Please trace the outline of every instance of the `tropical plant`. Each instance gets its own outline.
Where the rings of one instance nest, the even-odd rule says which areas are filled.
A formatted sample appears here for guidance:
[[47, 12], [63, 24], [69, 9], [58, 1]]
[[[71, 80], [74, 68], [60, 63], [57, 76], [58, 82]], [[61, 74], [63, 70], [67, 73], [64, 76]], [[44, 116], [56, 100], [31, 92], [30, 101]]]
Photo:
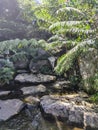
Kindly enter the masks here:
[[[36, 7], [35, 12], [36, 17], [40, 20], [38, 22], [40, 26], [40, 27], [45, 29], [45, 28], [49, 31], [53, 33], [53, 36], [48, 40], [49, 43], [48, 46], [48, 50], [54, 48], [55, 49], [62, 46], [66, 46], [67, 53], [61, 56], [58, 60], [57, 67], [56, 65], [55, 71], [59, 74], [63, 73], [72, 67], [73, 64], [76, 59], [90, 47], [94, 47], [96, 34], [97, 29], [94, 26], [95, 10], [94, 6], [96, 2], [95, 0], [92, 1], [92, 3], [84, 0], [79, 2], [80, 1], [76, 2], [75, 0], [71, 0], [68, 2], [62, 1], [64, 0], [55, 1], [55, 6], [54, 4], [53, 6], [53, 1], [44, 2], [41, 6]], [[49, 41], [53, 41], [51, 42], [50, 43]], [[89, 11], [90, 9], [90, 13]]]
[[[41, 29], [45, 29], [53, 34], [51, 38], [47, 39], [49, 40], [45, 42], [47, 43], [46, 49], [54, 53], [59, 52], [59, 50], [64, 50], [62, 49], [66, 48], [66, 52], [65, 50], [62, 55], [58, 58], [57, 65], [55, 68], [56, 73], [60, 75], [71, 70], [75, 71], [74, 70], [74, 65], [76, 61], [79, 62], [79, 57], [83, 54], [87, 55], [85, 54], [88, 52], [89, 48], [98, 48], [98, 29], [97, 25], [98, 17], [97, 13], [98, 11], [98, 4], [97, 0], [71, 0], [67, 1], [63, 0], [59, 0], [53, 1], [54, 0], [50, 0], [48, 1], [44, 1], [43, 4], [39, 5], [36, 6], [34, 12], [37, 19], [38, 24]], [[80, 76], [74, 75], [79, 78], [82, 76]], [[79, 81], [81, 80], [76, 80]]]

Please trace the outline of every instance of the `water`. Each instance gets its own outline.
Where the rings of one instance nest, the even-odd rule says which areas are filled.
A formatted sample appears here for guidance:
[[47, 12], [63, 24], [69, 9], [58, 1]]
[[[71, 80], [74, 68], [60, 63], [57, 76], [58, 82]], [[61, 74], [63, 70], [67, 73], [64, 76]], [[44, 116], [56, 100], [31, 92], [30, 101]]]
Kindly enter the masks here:
[[82, 130], [84, 129], [80, 128], [69, 126], [57, 120], [56, 122], [50, 121], [49, 121], [45, 119], [41, 116], [41, 120], [40, 120], [38, 125], [38, 122], [34, 121], [36, 122], [33, 122], [32, 118], [27, 115], [25, 111], [22, 111], [20, 114], [14, 117], [6, 122], [5, 122], [1, 124], [0, 125], [0, 130]]

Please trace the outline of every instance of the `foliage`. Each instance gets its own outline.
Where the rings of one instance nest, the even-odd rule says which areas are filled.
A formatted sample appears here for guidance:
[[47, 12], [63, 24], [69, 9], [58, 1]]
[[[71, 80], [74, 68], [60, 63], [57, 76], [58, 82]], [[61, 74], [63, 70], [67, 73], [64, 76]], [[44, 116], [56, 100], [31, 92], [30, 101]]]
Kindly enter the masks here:
[[[14, 54], [10, 57], [15, 59], [20, 58], [18, 54], [21, 54], [21, 58], [24, 54], [28, 55], [28, 53], [31, 57], [35, 57], [35, 49], [41, 47], [52, 53], [54, 53], [58, 52], [62, 49], [66, 48], [66, 53], [63, 53], [61, 57], [58, 58], [57, 65], [54, 70], [58, 73], [56, 74], [60, 74], [64, 73], [74, 67], [74, 63], [81, 55], [87, 51], [89, 47], [96, 48], [98, 48], [98, 28], [97, 26], [98, 22], [98, 18], [97, 14], [98, 10], [98, 4], [97, 0], [71, 0], [67, 1], [63, 0], [42, 0], [42, 4], [36, 4], [35, 0], [18, 0], [22, 13], [22, 18], [31, 23], [33, 21], [40, 29], [45, 30], [52, 33], [53, 34], [51, 38], [50, 38], [46, 41], [42, 40], [38, 41], [34, 39], [29, 40], [23, 39], [25, 40], [19, 40], [19, 39], [0, 42], [0, 53], [3, 54], [5, 50], [13, 51]], [[94, 79], [90, 78], [89, 82], [96, 84]], [[32, 28], [27, 27], [30, 32], [28, 34], [32, 34]], [[6, 30], [1, 30], [3, 29], [2, 27], [0, 31], [2, 32]], [[96, 85], [92, 87], [90, 88], [95, 88], [96, 86]]]
[[13, 40], [9, 40], [1, 42], [0, 43], [1, 47], [0, 45], [0, 51], [1, 55], [6, 55], [7, 52], [8, 54], [9, 60], [13, 62], [13, 63], [22, 62], [20, 61], [27, 62], [31, 59], [37, 57], [37, 53], [39, 48], [44, 48], [45, 50], [46, 44], [46, 43], [39, 41], [38, 41], [34, 39], [27, 40], [25, 39], [21, 40], [17, 39]]
[[[98, 6], [97, 0], [72, 0], [68, 1], [60, 0], [56, 1], [51, 0], [47, 1], [44, 1], [43, 4], [39, 5], [35, 8], [34, 12], [38, 21], [37, 22], [41, 29], [45, 29], [53, 34], [51, 38], [48, 39], [46, 48], [49, 52], [49, 50], [54, 53], [59, 52], [60, 49], [62, 49], [66, 48], [66, 53], [63, 53], [61, 57], [58, 58], [57, 65], [55, 68], [56, 73], [60, 75], [66, 72], [74, 67], [74, 62], [81, 57], [82, 54], [86, 54], [87, 50], [90, 48], [97, 48], [98, 46], [98, 41], [97, 43], [98, 35], [98, 26], [97, 28], [98, 20], [98, 16], [97, 14], [98, 8], [97, 4]], [[93, 85], [90, 89], [91, 91], [95, 92], [97, 86], [96, 85], [95, 80], [91, 78], [88, 82], [92, 84]], [[77, 75], [76, 78], [78, 77]]]
[[12, 55], [10, 59], [12, 59], [10, 60], [14, 62], [13, 63], [17, 62], [18, 61], [27, 61], [28, 59], [28, 57], [26, 53], [24, 52], [19, 52], [21, 53], [17, 53], [13, 55]]
[[[33, 58], [35, 57], [37, 49], [40, 47], [45, 48], [45, 44], [44, 43], [39, 41], [39, 43], [37, 40], [33, 39], [28, 40], [24, 39], [25, 40], [14, 39], [16, 40], [9, 40], [0, 42], [0, 54], [2, 55], [6, 55], [7, 53], [8, 57], [5, 56], [5, 58], [10, 58], [2, 61], [1, 59], [0, 64], [2, 63], [3, 64], [1, 68], [0, 69], [0, 84], [1, 86], [6, 84], [7, 82], [8, 84], [11, 79], [12, 81], [15, 71], [12, 63], [13, 62], [14, 63], [18, 61], [28, 61], [30, 57]], [[13, 61], [11, 62], [9, 61]]]
[[62, 55], [58, 60], [58, 64], [55, 69], [59, 74], [63, 73], [64, 71], [68, 71], [72, 66], [73, 68], [74, 61], [82, 54], [80, 53], [85, 53], [88, 49], [90, 45], [91, 47], [91, 44], [94, 44], [94, 41], [90, 40], [86, 40], [88, 41], [81, 42], [77, 45], [67, 52], [67, 54]]
[[5, 85], [6, 83], [9, 84], [9, 81], [13, 79], [14, 71], [13, 72], [12, 68], [9, 68], [5, 67], [1, 69], [0, 70], [0, 85]]
[[[55, 3], [55, 5], [53, 4], [54, 2], [53, 0], [47, 2], [45, 1], [40, 7], [38, 6], [35, 11], [35, 14], [38, 19], [44, 18], [43, 19], [39, 24], [41, 28], [49, 28], [49, 32], [50, 30], [54, 35], [48, 40], [49, 44], [48, 45], [47, 50], [52, 49], [59, 49], [58, 47], [62, 46], [66, 46], [67, 52], [67, 53], [62, 55], [58, 60], [55, 70], [58, 74], [61, 74], [65, 72], [63, 71], [66, 71], [71, 68], [74, 62], [72, 62], [82, 54], [88, 47], [89, 41], [92, 42], [89, 44], [95, 44], [94, 40], [96, 32], [96, 28], [93, 27], [94, 22], [95, 8], [93, 8], [94, 3], [90, 3], [86, 1], [85, 0], [83, 4], [82, 1], [80, 1], [76, 2], [75, 0], [68, 2], [66, 2], [62, 0], [58, 2], [59, 1], [55, 1]], [[82, 5], [84, 6], [80, 6], [80, 3]], [[82, 9], [85, 8], [85, 10]], [[90, 13], [89, 11], [90, 9]], [[60, 2], [62, 3], [59, 3]], [[52, 9], [54, 10], [51, 10]], [[93, 45], [92, 46], [93, 48]]]
[[13, 79], [14, 73], [14, 68], [12, 62], [6, 61], [7, 60], [2, 60], [2, 64], [4, 65], [0, 68], [0, 86], [2, 86], [6, 84], [6, 83], [9, 84], [9, 81]]
[[39, 45], [39, 42], [37, 40], [33, 39], [28, 40], [24, 39], [22, 40], [17, 39], [13, 40], [9, 40], [1, 42], [0, 43], [0, 51], [2, 55], [4, 52], [4, 51], [9, 50], [14, 52], [15, 53], [23, 51], [27, 52], [25, 51], [29, 51], [29, 49], [41, 47], [41, 46], [44, 47], [45, 47], [44, 43], [40, 43]]
[[91, 101], [98, 104], [98, 91], [97, 93], [93, 95], [89, 98], [90, 100]]
[[95, 75], [91, 76], [83, 81], [86, 87], [86, 91], [90, 93], [91, 94], [98, 92], [98, 73], [95, 73]]

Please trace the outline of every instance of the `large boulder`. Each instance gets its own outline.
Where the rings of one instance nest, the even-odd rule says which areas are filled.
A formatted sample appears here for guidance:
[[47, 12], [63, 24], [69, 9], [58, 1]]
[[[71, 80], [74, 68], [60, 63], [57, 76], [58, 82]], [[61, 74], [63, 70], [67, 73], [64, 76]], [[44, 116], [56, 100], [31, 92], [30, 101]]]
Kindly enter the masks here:
[[69, 122], [78, 124], [82, 124], [83, 125], [84, 124], [83, 119], [85, 108], [86, 107], [82, 106], [75, 105], [74, 107], [70, 108], [69, 113], [69, 120], [68, 118]]
[[37, 73], [42, 72], [40, 73], [47, 74], [48, 73], [49, 75], [49, 72], [53, 71], [51, 70], [51, 66], [48, 61], [49, 60], [35, 60], [37, 61], [31, 60], [29, 67], [31, 72], [33, 73]]
[[56, 95], [53, 95], [49, 96], [43, 96], [41, 99], [41, 100], [40, 104], [45, 113], [48, 114], [52, 115], [53, 117], [57, 116], [55, 117], [65, 118], [69, 120], [69, 122], [80, 123], [78, 124], [83, 124], [83, 119], [82, 121], [83, 117], [83, 112], [80, 110], [82, 110], [80, 105], [80, 107], [76, 106], [78, 105], [73, 105], [73, 103], [71, 103], [65, 98], [67, 97], [61, 97]]
[[87, 91], [93, 91], [91, 92], [98, 90], [97, 87], [98, 89], [98, 84], [96, 78], [95, 80], [96, 76], [97, 74], [98, 76], [98, 50], [93, 48], [90, 48], [85, 55], [84, 53], [80, 58], [79, 64], [80, 68], [80, 72], [83, 80], [83, 85], [82, 83], [83, 88]]
[[86, 127], [89, 127], [96, 128], [96, 130], [98, 129], [98, 113], [92, 112], [88, 112], [84, 113], [84, 123]]
[[15, 99], [11, 99], [13, 100], [0, 100], [0, 121], [5, 121], [9, 119], [13, 116], [17, 114], [23, 109], [24, 105], [24, 104], [21, 100]]
[[48, 59], [48, 57], [51, 55], [49, 53], [41, 48], [37, 48], [36, 51], [35, 55], [31, 61], [30, 60], [29, 68], [32, 73], [37, 73], [42, 72], [40, 73], [48, 74], [52, 71], [52, 67]]
[[91, 104], [87, 102], [81, 97], [79, 97], [79, 94], [75, 94], [73, 95], [66, 95], [62, 96], [54, 95], [49, 95], [43, 96], [40, 100], [40, 105], [45, 114], [46, 115], [50, 117], [50, 116], [56, 118], [54, 117], [59, 117], [63, 119], [65, 119], [70, 123], [82, 125], [86, 127], [89, 126], [89, 127], [98, 128], [98, 113], [95, 112], [93, 108], [94, 107], [93, 104]]
[[55, 76], [47, 75], [39, 74], [33, 75], [35, 74], [29, 74], [25, 73], [23, 74], [19, 74], [15, 77], [15, 81], [21, 83], [30, 83], [34, 84], [47, 83], [52, 82], [56, 80], [56, 77]]
[[56, 117], [68, 118], [68, 111], [70, 107], [70, 104], [65, 102], [57, 101], [49, 99], [49, 97], [43, 97], [47, 99], [44, 100], [40, 102], [42, 103], [40, 103], [45, 113], [48, 114], [52, 115], [53, 117], [57, 116]]

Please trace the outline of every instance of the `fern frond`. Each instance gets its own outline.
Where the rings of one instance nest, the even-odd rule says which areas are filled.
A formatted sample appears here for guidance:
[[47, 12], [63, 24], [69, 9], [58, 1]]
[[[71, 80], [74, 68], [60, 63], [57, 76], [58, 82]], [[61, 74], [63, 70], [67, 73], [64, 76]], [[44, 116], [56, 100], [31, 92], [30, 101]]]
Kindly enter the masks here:
[[50, 31], [59, 30], [61, 28], [66, 28], [78, 25], [85, 23], [82, 21], [60, 21], [62, 22], [57, 22], [51, 25], [49, 28]]
[[67, 12], [69, 12], [73, 13], [74, 12], [78, 14], [84, 15], [84, 14], [81, 10], [71, 7], [66, 7], [62, 8], [59, 8], [61, 9], [57, 10], [56, 14], [59, 14], [57, 15], [62, 14], [63, 14]]
[[54, 35], [48, 39], [48, 42], [53, 41], [59, 40], [62, 41], [64, 39], [58, 35]]
[[0, 52], [2, 53], [6, 50], [11, 50], [16, 52], [20, 50], [20, 51], [26, 48], [35, 48], [39, 47], [44, 46], [44, 42], [41, 44], [39, 44], [39, 42], [37, 40], [33, 39], [28, 40], [24, 39], [23, 40], [17, 39], [13, 40], [9, 40], [1, 42], [0, 43]]
[[69, 28], [63, 29], [61, 29], [56, 32], [58, 34], [66, 34], [67, 33], [81, 35], [87, 35], [87, 36], [91, 34], [94, 34], [95, 32], [95, 30], [89, 29], [89, 30], [78, 28], [72, 27], [74, 28], [71, 28], [67, 29]]
[[60, 57], [58, 60], [57, 65], [55, 68], [55, 71], [59, 74], [61, 74], [70, 69], [74, 63], [75, 60], [79, 57], [82, 52], [86, 51], [87, 47], [90, 46], [90, 45], [95, 43], [95, 41], [91, 40], [86, 41], [82, 42], [76, 46], [68, 52]]
[[38, 45], [44, 49], [48, 48], [47, 47], [47, 42], [44, 40], [39, 40], [38, 43]]
[[74, 47], [74, 46], [79, 44], [79, 42], [77, 42], [70, 40], [66, 41], [68, 40], [63, 40], [59, 41], [61, 40], [57, 40], [50, 43], [47, 43], [46, 48], [47, 52], [48, 51], [54, 52], [52, 53], [54, 54], [60, 51], [60, 47], [61, 48], [65, 46], [67, 49], [70, 48]]

